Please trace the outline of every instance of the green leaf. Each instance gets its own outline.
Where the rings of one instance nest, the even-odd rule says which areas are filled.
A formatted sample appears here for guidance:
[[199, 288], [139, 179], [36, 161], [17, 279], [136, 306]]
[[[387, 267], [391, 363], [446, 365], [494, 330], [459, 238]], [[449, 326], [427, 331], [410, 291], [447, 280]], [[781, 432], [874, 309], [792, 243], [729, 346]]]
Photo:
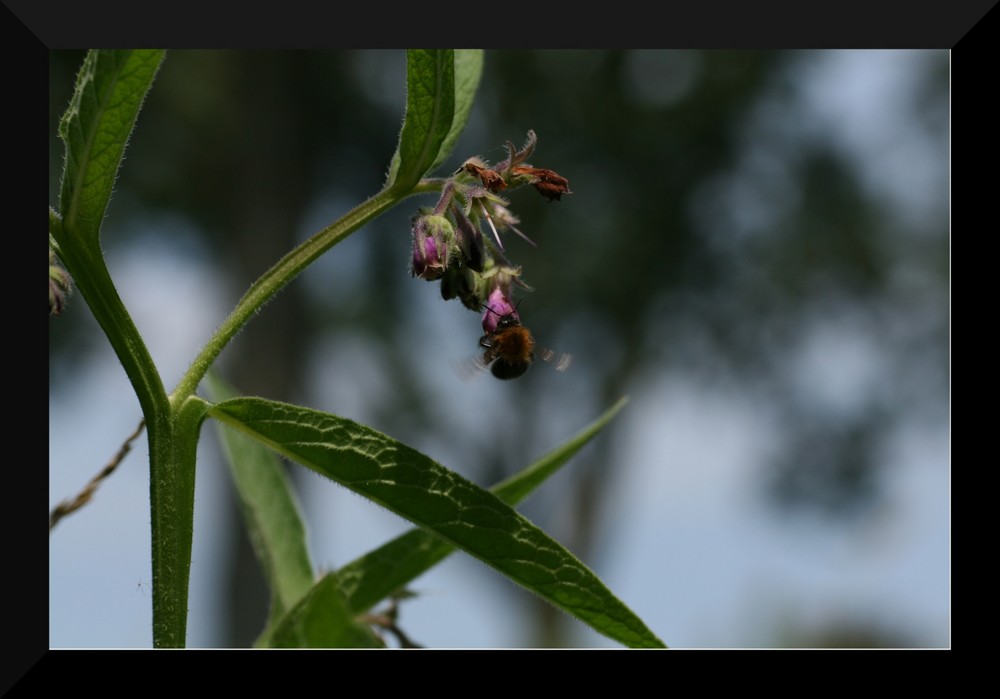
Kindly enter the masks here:
[[483, 58], [481, 50], [434, 50], [407, 50], [407, 101], [406, 112], [397, 149], [391, 161], [386, 187], [408, 192], [429, 172], [441, 165], [450, 154], [467, 122], [481, 75]]
[[393, 157], [387, 185], [402, 191], [411, 190], [437, 160], [441, 146], [449, 135], [454, 117], [455, 100], [454, 85], [454, 50], [418, 50], [412, 49], [407, 51], [407, 106], [397, 150]]
[[211, 408], [210, 415], [243, 430], [284, 455], [403, 516], [498, 570], [509, 578], [610, 637], [632, 647], [664, 647], [662, 643], [579, 559], [495, 496], [412, 449], [372, 429], [342, 418], [298, 406], [249, 397], [227, 400]]
[[268, 646], [275, 648], [379, 648], [385, 646], [369, 627], [355, 619], [349, 611], [334, 575], [328, 574], [321, 579], [295, 607], [282, 619], [268, 639]]
[[[218, 432], [231, 472], [250, 539], [271, 591], [269, 626], [283, 616], [309, 592], [315, 582], [313, 569], [308, 550], [306, 532], [299, 506], [283, 465], [273, 452], [239, 431], [218, 423]], [[234, 390], [211, 372], [207, 376], [207, 387], [214, 400], [224, 400], [235, 395]]]
[[66, 146], [65, 162], [60, 198], [63, 227], [67, 234], [77, 236], [91, 247], [97, 246], [99, 232], [128, 139], [133, 129], [139, 110], [165, 54], [164, 50], [90, 50], [78, 76], [74, 94], [59, 126], [59, 133]]
[[483, 51], [478, 49], [455, 49], [454, 54], [454, 117], [448, 134], [439, 148], [438, 156], [425, 173], [431, 173], [444, 163], [451, 154], [468, 121], [482, 73], [483, 63]]
[[[429, 569], [453, 552], [455, 547], [421, 528], [406, 533], [339, 569], [337, 573], [344, 594], [352, 611], [359, 613], [367, 610]], [[490, 488], [490, 491], [510, 506], [516, 505], [563, 465], [608, 424], [627, 402], [627, 398], [622, 398], [601, 416], [574, 436], [519, 473]]]

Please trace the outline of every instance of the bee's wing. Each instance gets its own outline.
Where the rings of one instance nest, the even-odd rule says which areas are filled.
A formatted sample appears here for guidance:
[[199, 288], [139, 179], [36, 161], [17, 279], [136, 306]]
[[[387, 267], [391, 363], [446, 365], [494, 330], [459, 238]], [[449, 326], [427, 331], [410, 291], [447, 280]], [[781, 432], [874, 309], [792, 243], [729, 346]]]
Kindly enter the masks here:
[[483, 359], [482, 353], [477, 355], [460, 360], [452, 360], [451, 363], [454, 370], [462, 380], [469, 381], [474, 380], [489, 370], [489, 366]]
[[572, 363], [573, 359], [572, 355], [567, 353], [555, 352], [549, 348], [536, 347], [535, 352], [536, 356], [544, 361], [553, 363], [554, 369], [561, 372], [568, 369]]

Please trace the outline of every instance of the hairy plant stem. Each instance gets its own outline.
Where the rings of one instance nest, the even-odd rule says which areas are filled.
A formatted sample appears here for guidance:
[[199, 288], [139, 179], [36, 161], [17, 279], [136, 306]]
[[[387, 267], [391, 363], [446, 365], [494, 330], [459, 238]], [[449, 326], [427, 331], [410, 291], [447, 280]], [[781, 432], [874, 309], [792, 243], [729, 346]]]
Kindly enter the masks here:
[[365, 224], [409, 196], [440, 190], [444, 181], [433, 179], [423, 180], [411, 190], [401, 193], [391, 188], [382, 191], [364, 202], [287, 254], [253, 284], [196, 358], [171, 395], [171, 402], [183, 401], [195, 392], [199, 383], [222, 350], [264, 304], [318, 257]]

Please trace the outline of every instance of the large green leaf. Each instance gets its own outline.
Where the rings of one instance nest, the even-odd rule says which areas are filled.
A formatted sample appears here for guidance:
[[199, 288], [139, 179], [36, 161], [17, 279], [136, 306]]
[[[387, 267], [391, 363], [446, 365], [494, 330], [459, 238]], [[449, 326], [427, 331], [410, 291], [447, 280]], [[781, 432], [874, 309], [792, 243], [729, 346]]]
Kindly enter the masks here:
[[407, 193], [429, 172], [440, 165], [449, 155], [466, 124], [482, 71], [482, 50], [407, 50], [407, 100], [405, 116], [397, 148], [390, 165], [386, 186]]
[[483, 65], [483, 51], [479, 49], [455, 49], [454, 54], [454, 114], [450, 130], [439, 148], [438, 156], [424, 174], [433, 172], [450, 156], [459, 137], [465, 129], [481, 77]]
[[[353, 614], [360, 614], [403, 587], [415, 578], [455, 551], [455, 547], [425, 530], [414, 529], [341, 568], [335, 574], [349, 610]], [[490, 491], [511, 505], [517, 504], [554, 473], [588, 442], [619, 412], [627, 400], [623, 398], [592, 423], [568, 440], [519, 473], [492, 487]], [[269, 645], [274, 616], [257, 645]]]
[[[340, 568], [337, 572], [341, 587], [351, 609], [356, 613], [365, 611], [395, 591], [402, 588], [456, 550], [452, 545], [423, 529], [416, 529], [406, 533]], [[490, 491], [506, 503], [514, 507], [563, 465], [608, 424], [627, 402], [624, 397], [587, 427], [522, 471], [492, 487]]]
[[67, 148], [60, 197], [63, 230], [69, 235], [78, 236], [90, 246], [96, 246], [100, 228], [111, 194], [127, 141], [133, 129], [139, 110], [165, 54], [164, 50], [90, 50], [78, 76], [72, 102], [60, 121], [59, 133]]
[[212, 406], [210, 415], [242, 430], [303, 465], [388, 508], [492, 566], [506, 576], [584, 622], [627, 645], [637, 647], [663, 647], [663, 643], [576, 557], [497, 497], [414, 450], [370, 428], [336, 416], [301, 407], [257, 398], [235, 398]]

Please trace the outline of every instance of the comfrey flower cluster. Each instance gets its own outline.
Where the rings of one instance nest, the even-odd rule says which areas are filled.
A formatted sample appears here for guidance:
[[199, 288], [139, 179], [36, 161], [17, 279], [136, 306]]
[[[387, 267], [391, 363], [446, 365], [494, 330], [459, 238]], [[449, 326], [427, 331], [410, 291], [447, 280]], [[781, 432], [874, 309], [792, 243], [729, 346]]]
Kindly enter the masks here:
[[501, 320], [507, 318], [506, 323], [520, 322], [515, 306], [510, 301], [513, 286], [528, 288], [520, 279], [521, 270], [506, 258], [500, 232], [512, 231], [533, 245], [532, 241], [516, 227], [520, 220], [508, 209], [509, 203], [499, 193], [528, 183], [549, 200], [559, 200], [563, 194], [571, 193], [566, 179], [551, 170], [533, 167], [525, 162], [535, 149], [537, 140], [534, 131], [529, 131], [525, 145], [519, 150], [508, 140], [508, 158], [493, 167], [478, 157], [469, 158], [444, 184], [439, 201], [432, 209], [422, 209], [413, 219], [413, 240], [412, 275], [429, 281], [440, 280], [443, 299], [457, 298], [469, 309], [483, 312], [482, 324], [486, 335], [495, 333]]

